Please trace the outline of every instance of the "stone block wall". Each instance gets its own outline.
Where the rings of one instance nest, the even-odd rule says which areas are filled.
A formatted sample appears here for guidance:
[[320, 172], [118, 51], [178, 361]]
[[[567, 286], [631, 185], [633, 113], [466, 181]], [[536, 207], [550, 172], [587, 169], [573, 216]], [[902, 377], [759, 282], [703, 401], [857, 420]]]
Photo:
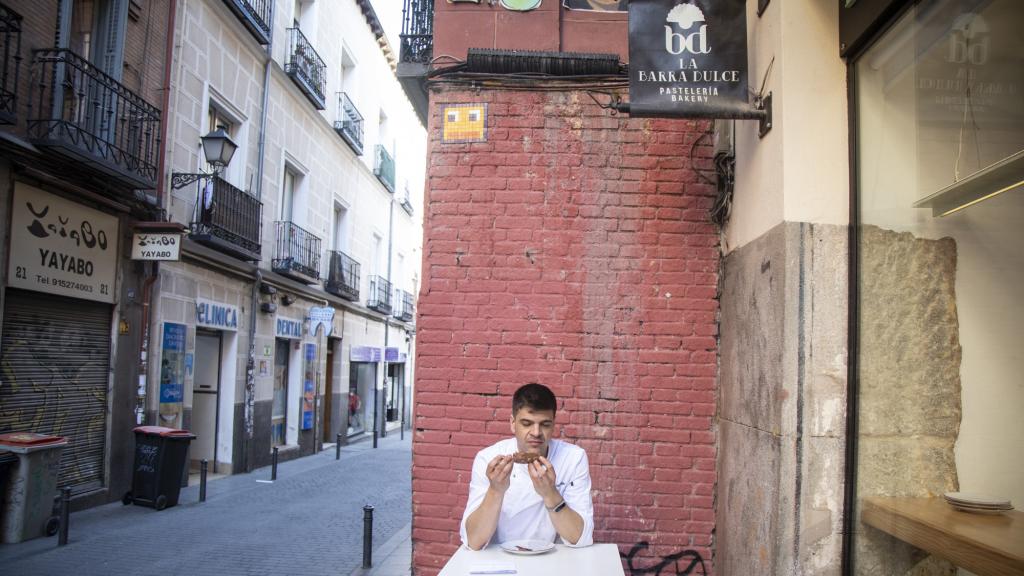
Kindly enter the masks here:
[[724, 259], [721, 304], [721, 364], [718, 412], [719, 437], [715, 559], [718, 574], [727, 576], [757, 574], [836, 575], [840, 574], [847, 366], [847, 227], [784, 221], [754, 241], [731, 253]]
[[[624, 554], [640, 541], [651, 543], [633, 562], [640, 569], [682, 550], [698, 551], [710, 571], [714, 529], [715, 441], [714, 425], [717, 348], [718, 235], [707, 214], [715, 189], [694, 170], [712, 173], [707, 122], [629, 119], [600, 108], [585, 92], [469, 91], [440, 90], [432, 93], [423, 270], [416, 349], [418, 368], [413, 449], [414, 568], [417, 574], [436, 574], [460, 543], [458, 529], [466, 500], [473, 458], [478, 450], [508, 435], [511, 395], [517, 387], [532, 380], [550, 386], [560, 398], [556, 435], [587, 449], [590, 458], [595, 509], [595, 541], [616, 543]], [[452, 145], [441, 141], [441, 106], [446, 103], [486, 103], [487, 141]]]

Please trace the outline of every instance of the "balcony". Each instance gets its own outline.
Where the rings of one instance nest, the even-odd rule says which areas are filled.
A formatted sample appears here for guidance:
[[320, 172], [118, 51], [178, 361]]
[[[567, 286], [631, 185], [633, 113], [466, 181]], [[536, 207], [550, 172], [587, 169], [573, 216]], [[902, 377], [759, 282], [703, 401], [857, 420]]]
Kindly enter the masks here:
[[358, 110], [344, 92], [340, 92], [338, 100], [338, 110], [337, 119], [334, 125], [335, 130], [357, 155], [362, 155], [363, 151], [363, 118]]
[[31, 70], [32, 95], [30, 99], [27, 126], [29, 137], [36, 146], [47, 148], [69, 160], [113, 178], [123, 185], [138, 189], [155, 189], [157, 179], [157, 162], [161, 114], [158, 109], [83, 58], [68, 50], [60, 49], [35, 50]]
[[326, 87], [325, 63], [306, 38], [298, 28], [291, 28], [287, 29], [289, 36], [289, 44], [285, 71], [293, 80], [316, 108], [323, 111], [326, 107], [325, 91]]
[[395, 166], [394, 159], [384, 146], [377, 144], [376, 149], [374, 173], [382, 184], [386, 187], [389, 192], [394, 193], [395, 189]]
[[434, 0], [404, 0], [402, 31], [400, 35], [400, 44], [399, 61], [397, 67], [397, 76], [421, 120], [426, 125], [428, 98], [426, 84], [426, 75], [433, 57], [433, 20]]
[[272, 260], [272, 271], [294, 278], [307, 284], [314, 284], [318, 282], [320, 277], [320, 252], [321, 239], [313, 234], [291, 222], [285, 221], [275, 222], [276, 234], [275, 248]]
[[349, 301], [359, 301], [360, 269], [361, 265], [342, 251], [329, 251], [329, 271], [327, 280], [325, 284], [325, 290]]
[[410, 293], [400, 289], [395, 289], [395, 296], [394, 317], [399, 320], [405, 322], [411, 322], [415, 316], [415, 307], [413, 297]]
[[272, 0], [225, 0], [225, 2], [247, 29], [262, 46], [270, 43], [271, 35], [270, 25]]
[[392, 311], [392, 288], [391, 283], [382, 277], [378, 276], [370, 276], [369, 280], [370, 284], [370, 291], [366, 306], [385, 315], [391, 315]]
[[0, 71], [0, 124], [14, 124], [17, 116], [17, 94], [21, 56], [20, 50], [22, 17], [0, 3], [0, 42], [2, 42], [3, 62]]
[[210, 186], [200, 186], [195, 213], [195, 221], [191, 223], [191, 236], [193, 240], [240, 259], [248, 261], [260, 261], [261, 243], [262, 203], [246, 192], [235, 187], [219, 177], [213, 177]]

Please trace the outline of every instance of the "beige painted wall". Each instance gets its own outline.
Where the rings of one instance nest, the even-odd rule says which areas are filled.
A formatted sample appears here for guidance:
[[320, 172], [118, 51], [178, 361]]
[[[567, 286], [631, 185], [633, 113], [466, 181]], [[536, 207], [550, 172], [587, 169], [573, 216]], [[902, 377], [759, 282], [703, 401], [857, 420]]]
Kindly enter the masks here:
[[757, 1], [747, 1], [750, 90], [758, 90], [771, 64], [764, 90], [772, 93], [774, 114], [773, 128], [763, 139], [757, 138], [758, 122], [746, 120], [736, 122], [736, 182], [731, 219], [724, 231], [723, 250], [728, 253], [758, 238], [782, 221], [836, 224], [848, 224], [848, 143], [845, 65], [838, 52], [838, 7], [836, 3], [816, 0], [792, 0], [771, 3], [760, 19], [756, 14]]
[[[392, 275], [405, 281], [397, 287], [415, 294], [421, 266], [422, 196], [426, 156], [426, 135], [355, 1], [314, 2], [300, 25], [326, 65], [326, 110], [317, 111], [283, 70], [293, 1], [277, 0], [263, 184], [263, 267], [269, 269], [273, 251], [274, 221], [278, 220], [284, 163], [305, 174], [301, 186], [306, 204], [295, 211], [293, 221], [322, 239], [322, 259], [334, 247], [333, 212], [336, 204], [348, 208], [350, 221], [347, 253], [362, 264], [361, 292], [368, 293], [370, 273], [385, 275], [389, 202], [402, 199], [407, 181], [415, 211], [411, 216], [395, 205], [393, 250], [404, 255], [405, 270], [392, 270]], [[188, 0], [179, 11], [172, 89], [168, 180], [172, 171], [191, 172], [202, 169], [199, 138], [209, 130], [206, 117], [211, 99], [237, 116], [242, 128], [240, 147], [226, 173], [229, 181], [239, 188], [255, 190], [254, 176], [258, 165], [258, 144], [266, 55], [220, 0]], [[342, 89], [342, 52], [356, 64], [344, 86], [364, 118], [364, 151], [360, 157], [353, 153], [332, 128], [339, 116], [338, 94]], [[373, 175], [375, 144], [387, 144], [396, 159], [396, 194], [389, 194]], [[172, 193], [170, 212], [175, 221], [189, 222], [196, 199], [196, 189], [192, 186]], [[378, 271], [373, 262], [373, 234], [383, 237], [383, 258]], [[389, 134], [383, 134], [377, 129], [382, 113], [388, 118]]]

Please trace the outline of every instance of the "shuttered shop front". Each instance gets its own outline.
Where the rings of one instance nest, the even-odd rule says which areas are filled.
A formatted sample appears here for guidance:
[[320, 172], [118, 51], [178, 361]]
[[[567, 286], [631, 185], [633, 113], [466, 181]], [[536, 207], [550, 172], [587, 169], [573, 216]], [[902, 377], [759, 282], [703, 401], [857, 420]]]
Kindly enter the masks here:
[[110, 367], [111, 306], [107, 304], [9, 288], [6, 293], [0, 363], [0, 431], [25, 431], [65, 436], [71, 439], [61, 458], [60, 486], [70, 486], [75, 494], [102, 487], [104, 479], [104, 457], [106, 440]]

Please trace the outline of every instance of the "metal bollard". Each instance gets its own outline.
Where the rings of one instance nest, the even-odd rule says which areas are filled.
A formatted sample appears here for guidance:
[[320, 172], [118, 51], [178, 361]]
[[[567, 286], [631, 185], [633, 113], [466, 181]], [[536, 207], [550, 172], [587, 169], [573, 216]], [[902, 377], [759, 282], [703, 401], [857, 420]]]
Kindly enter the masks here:
[[339, 432], [336, 437], [336, 460], [340, 460], [341, 444], [342, 436]]
[[278, 456], [279, 451], [278, 447], [274, 447], [272, 451], [272, 462], [271, 481], [276, 481], [277, 476]]
[[204, 503], [206, 500], [207, 475], [208, 471], [208, 460], [204, 458], [201, 462], [200, 478], [199, 501]]
[[363, 508], [364, 514], [363, 523], [364, 521], [363, 555], [362, 568], [370, 568], [372, 565], [372, 543], [373, 521], [373, 513], [374, 509], [372, 505], [366, 504]]
[[68, 541], [69, 525], [70, 508], [71, 488], [66, 487], [61, 489], [61, 497], [60, 528], [58, 545], [62, 546], [66, 545]]

